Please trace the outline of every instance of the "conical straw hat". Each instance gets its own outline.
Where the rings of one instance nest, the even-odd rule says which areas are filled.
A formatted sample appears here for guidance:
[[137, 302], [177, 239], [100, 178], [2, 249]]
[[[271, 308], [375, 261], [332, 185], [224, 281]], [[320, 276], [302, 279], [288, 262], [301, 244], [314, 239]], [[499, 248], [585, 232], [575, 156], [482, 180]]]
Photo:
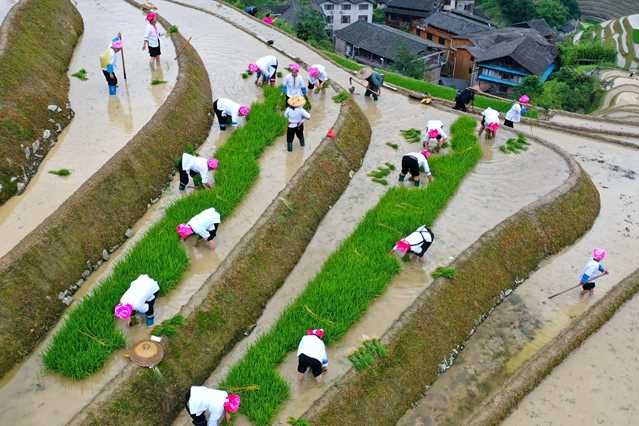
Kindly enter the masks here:
[[164, 353], [164, 349], [161, 344], [150, 340], [144, 340], [134, 345], [130, 351], [129, 354], [130, 359], [139, 366], [153, 368], [163, 359]]
[[303, 107], [306, 103], [306, 99], [302, 96], [293, 96], [288, 100], [288, 104], [292, 107], [296, 108], [297, 107]]
[[368, 79], [373, 73], [373, 72], [372, 68], [368, 67], [364, 67], [364, 68], [359, 71], [358, 70], [357, 76], [362, 79]]

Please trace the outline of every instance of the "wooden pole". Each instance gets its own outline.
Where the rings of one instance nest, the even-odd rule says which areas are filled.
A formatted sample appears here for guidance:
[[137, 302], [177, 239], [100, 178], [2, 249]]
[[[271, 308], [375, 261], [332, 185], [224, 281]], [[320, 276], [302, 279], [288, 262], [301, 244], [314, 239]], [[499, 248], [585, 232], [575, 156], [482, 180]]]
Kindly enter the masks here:
[[[122, 48], [121, 51], [122, 64], [124, 77], [125, 81], [127, 79], [127, 75], [126, 70], [124, 52], [124, 48]], [[121, 32], [117, 34], [120, 38], [121, 41], [122, 39], [122, 37]]]

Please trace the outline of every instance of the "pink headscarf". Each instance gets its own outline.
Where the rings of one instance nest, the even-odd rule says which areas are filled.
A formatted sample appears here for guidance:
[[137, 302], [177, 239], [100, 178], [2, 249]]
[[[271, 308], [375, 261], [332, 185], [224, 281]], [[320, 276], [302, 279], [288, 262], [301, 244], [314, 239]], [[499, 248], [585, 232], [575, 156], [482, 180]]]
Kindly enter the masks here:
[[291, 63], [289, 66], [289, 68], [291, 71], [292, 72], [299, 72], [300, 68], [299, 64], [295, 63]]
[[185, 224], [179, 224], [176, 228], [176, 232], [177, 232], [181, 239], [185, 239], [188, 237], [193, 234], [193, 230], [189, 225]]
[[252, 63], [248, 65], [248, 71], [254, 73], [259, 71], [259, 67], [256, 64]]
[[212, 159], [208, 159], [207, 164], [209, 169], [213, 170], [217, 168], [219, 164], [219, 160], [218, 160], [214, 158], [210, 158]]
[[429, 158], [431, 155], [430, 151], [427, 149], [426, 149], [421, 152], [421, 153], [426, 159], [430, 159]]
[[435, 129], [430, 129], [428, 132], [428, 137], [431, 138], [436, 138], [440, 134], [439, 130]]
[[114, 315], [118, 318], [126, 320], [130, 318], [133, 312], [133, 308], [132, 305], [128, 304], [119, 304], [115, 306], [114, 311]]
[[243, 117], [245, 117], [249, 115], [250, 111], [250, 107], [244, 105], [239, 108], [239, 115]]
[[146, 20], [150, 23], [157, 17], [157, 14], [153, 12], [151, 12], [146, 16]]
[[593, 259], [599, 262], [599, 261], [603, 260], [606, 256], [606, 250], [602, 248], [596, 248], [594, 249], [593, 250]]
[[267, 24], [268, 25], [272, 25], [274, 21], [270, 16], [265, 16], [263, 19], [263, 23]]
[[528, 104], [530, 100], [529, 96], [525, 95], [522, 95], [519, 99], [518, 101], [523, 104]]
[[325, 334], [323, 329], [309, 329], [305, 331], [307, 335], [313, 335], [321, 339], [323, 339]]
[[240, 396], [236, 394], [229, 394], [224, 403], [224, 408], [226, 412], [233, 413], [237, 412], [240, 406]]
[[116, 49], [122, 49], [123, 47], [123, 43], [121, 39], [117, 37], [113, 39], [111, 44], [111, 48]]
[[402, 256], [406, 254], [410, 249], [410, 244], [405, 240], [401, 240], [397, 242], [392, 251], [395, 251], [401, 254]]
[[317, 78], [320, 74], [320, 73], [319, 69], [315, 67], [310, 67], [308, 71], [309, 76], [314, 77], [312, 78]]

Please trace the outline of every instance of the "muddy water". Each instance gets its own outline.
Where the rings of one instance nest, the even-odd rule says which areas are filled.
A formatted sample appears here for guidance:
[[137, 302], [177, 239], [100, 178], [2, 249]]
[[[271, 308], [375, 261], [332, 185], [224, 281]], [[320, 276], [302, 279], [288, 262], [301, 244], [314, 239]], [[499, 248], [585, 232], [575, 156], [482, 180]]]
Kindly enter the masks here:
[[[157, 322], [172, 317], [186, 305], [246, 232], [259, 218], [263, 212], [318, 145], [326, 131], [336, 120], [340, 108], [330, 98], [335, 94], [329, 91], [324, 95], [313, 98], [312, 120], [306, 125], [307, 146], [302, 150], [297, 145], [294, 154], [285, 153], [283, 138], [279, 139], [275, 145], [267, 149], [260, 161], [262, 173], [253, 189], [231, 217], [224, 218], [216, 239], [218, 246], [215, 252], [211, 252], [206, 245], [192, 241], [185, 243], [192, 262], [180, 286], [168, 296], [157, 300]], [[107, 393], [112, 383], [128, 364], [122, 351], [114, 356], [103, 371], [87, 380], [76, 383], [42, 372], [41, 355], [50, 338], [0, 386], [0, 424], [40, 424], [55, 419], [54, 424], [64, 424], [77, 417], [81, 410], [97, 396]], [[212, 17], [195, 15], [191, 11], [155, 2], [162, 7], [161, 12], [170, 20], [177, 23], [184, 34], [193, 37], [192, 43], [200, 54], [209, 72], [215, 96], [226, 96], [250, 104], [260, 96], [260, 91], [249, 81], [241, 80], [239, 73], [251, 59], [272, 52], [260, 44], [252, 44], [252, 39]], [[136, 235], [115, 253], [112, 260], [91, 276], [76, 297], [81, 297], [105, 277], [133, 244], [138, 241], [149, 228], [163, 216], [163, 210], [180, 196], [176, 178], [157, 204], [152, 207], [134, 228]], [[230, 132], [221, 132], [215, 125], [206, 142], [199, 151], [209, 157], [227, 139]], [[125, 330], [129, 344], [149, 334], [143, 326]], [[241, 56], [231, 48], [222, 49], [229, 36], [246, 46]], [[31, 412], [34, 406], [40, 407], [36, 413]]]
[[588, 424], [630, 425], [635, 423], [639, 412], [637, 406], [639, 391], [639, 364], [637, 360], [637, 350], [639, 346], [639, 296], [635, 296], [620, 309], [610, 321], [586, 341], [559, 366], [530, 394], [520, 403], [516, 410], [503, 424], [508, 426]]
[[0, 25], [2, 24], [5, 18], [9, 11], [19, 0], [0, 0]]
[[[3, 255], [43, 221], [123, 146], [146, 124], [171, 91], [178, 71], [172, 42], [167, 38], [161, 40], [163, 53], [161, 68], [156, 70], [149, 69], [148, 53], [141, 50], [145, 25], [144, 14], [124, 2], [118, 1], [79, 0], [76, 5], [84, 20], [85, 32], [79, 42], [69, 67], [70, 74], [84, 67], [90, 79], [85, 82], [71, 76], [69, 98], [76, 115], [70, 124], [59, 137], [57, 144], [48, 154], [23, 194], [13, 198], [0, 207], [0, 256]], [[114, 31], [122, 31], [125, 44], [125, 56], [128, 81], [123, 80], [121, 60], [117, 74], [120, 84], [118, 97], [109, 97], [106, 82], [98, 65], [99, 55], [107, 48]], [[71, 169], [71, 175], [63, 178], [47, 173], [62, 168]], [[167, 84], [151, 86], [151, 79], [166, 79]]]
[[[403, 417], [399, 424], [407, 425], [439, 418], [458, 423], [463, 421], [458, 409], [467, 414], [478, 404], [478, 395], [485, 396], [488, 389], [495, 387], [558, 334], [608, 290], [636, 268], [632, 255], [639, 247], [638, 201], [636, 168], [639, 152], [635, 150], [604, 144], [549, 130], [534, 128], [535, 135], [554, 142], [573, 155], [591, 177], [601, 195], [601, 211], [591, 230], [572, 246], [545, 261], [515, 292], [517, 312], [510, 312], [510, 302], [499, 306], [491, 317], [468, 342], [459, 362], [437, 381], [417, 406]], [[579, 289], [548, 302], [547, 297], [576, 283], [592, 248], [603, 245], [608, 251], [609, 255], [605, 262], [612, 274], [600, 281], [593, 297], [581, 299]], [[564, 377], [563, 387], [578, 389], [581, 385], [575, 377]], [[540, 392], [537, 401], [559, 397]], [[533, 418], [528, 422], [520, 422], [516, 424], [551, 424], [546, 422], [538, 422]], [[608, 405], [608, 410], [615, 411], [614, 405]], [[555, 424], [574, 424], [570, 422], [558, 422]], [[442, 397], [446, 399], [446, 405], [441, 404]], [[433, 423], [443, 424], [444, 420]]]

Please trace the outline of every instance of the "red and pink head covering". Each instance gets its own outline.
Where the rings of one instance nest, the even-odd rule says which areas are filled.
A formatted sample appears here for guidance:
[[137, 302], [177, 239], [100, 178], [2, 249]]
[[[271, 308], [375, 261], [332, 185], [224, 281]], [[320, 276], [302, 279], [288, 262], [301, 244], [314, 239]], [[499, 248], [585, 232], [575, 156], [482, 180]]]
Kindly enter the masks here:
[[526, 105], [528, 104], [530, 100], [529, 96], [524, 94], [517, 100], [522, 104]]
[[189, 225], [185, 224], [179, 224], [176, 228], [176, 232], [177, 232], [181, 239], [185, 239], [188, 237], [193, 234], [193, 230]]
[[289, 66], [290, 71], [293, 72], [299, 72], [300, 68], [300, 65], [296, 63], [291, 63]]
[[310, 69], [309, 67], [308, 73], [312, 78], [316, 78], [319, 77], [320, 73], [319, 69], [316, 67], [311, 67]]
[[212, 170], [217, 169], [217, 168], [219, 165], [219, 160], [218, 160], [214, 158], [210, 158], [212, 159], [208, 159], [207, 162], [208, 168]]
[[157, 18], [157, 14], [153, 12], [151, 12], [146, 16], [146, 20], [150, 23], [153, 22], [154, 19]]
[[250, 111], [250, 107], [245, 105], [241, 105], [239, 109], [239, 115], [243, 117], [247, 117], [249, 115]]
[[111, 48], [116, 49], [122, 49], [123, 47], [123, 42], [119, 36], [118, 37], [114, 37], [111, 42]]
[[325, 334], [323, 329], [319, 328], [321, 329], [310, 329], [306, 330], [306, 334], [309, 335], [313, 335], [321, 339], [323, 339]]
[[606, 257], [606, 250], [602, 248], [594, 248], [593, 251], [592, 255], [594, 260], [598, 261], [598, 262], [602, 260]]
[[431, 152], [427, 149], [425, 149], [421, 151], [421, 153], [427, 160], [431, 156]]
[[224, 408], [226, 412], [230, 413], [234, 413], [238, 411], [239, 409], [241, 400], [239, 395], [235, 394], [229, 394], [224, 403]]
[[428, 132], [428, 137], [431, 138], [437, 138], [440, 134], [439, 130], [437, 129], [429, 129]]
[[254, 63], [250, 63], [247, 68], [249, 72], [255, 73], [259, 71], [259, 67]]
[[402, 256], [407, 254], [410, 249], [410, 245], [406, 240], [402, 239], [397, 242], [391, 251], [392, 254], [392, 252], [396, 252]]
[[128, 304], [120, 304], [122, 303], [115, 305], [114, 312], [114, 316], [118, 318], [126, 320], [130, 318], [131, 317], [133, 312], [133, 308], [132, 305]]

